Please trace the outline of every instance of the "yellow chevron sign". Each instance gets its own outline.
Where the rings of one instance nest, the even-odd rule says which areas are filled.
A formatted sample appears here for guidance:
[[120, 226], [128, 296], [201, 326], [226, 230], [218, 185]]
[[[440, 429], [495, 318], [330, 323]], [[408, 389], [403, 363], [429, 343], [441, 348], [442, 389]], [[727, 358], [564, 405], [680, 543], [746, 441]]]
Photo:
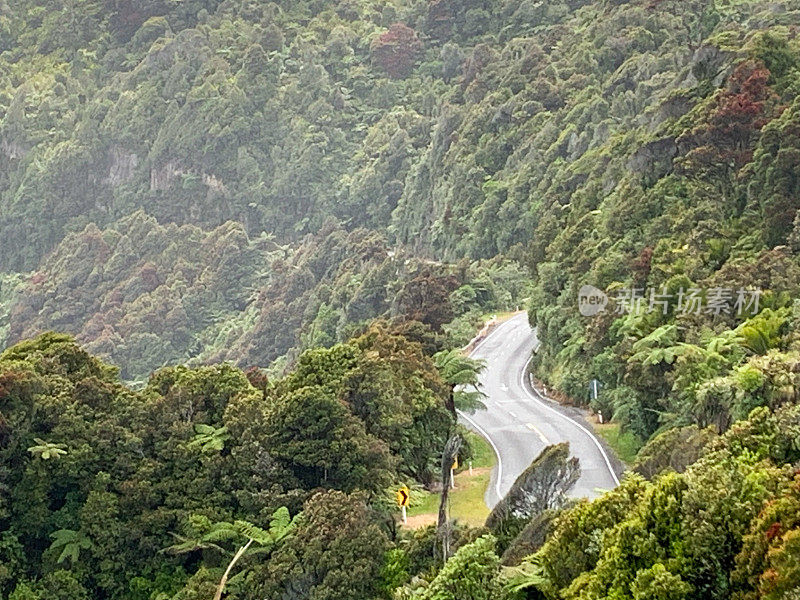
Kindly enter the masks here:
[[410, 499], [410, 491], [407, 486], [403, 486], [398, 490], [396, 495], [397, 501], [398, 506], [403, 507], [407, 507], [409, 503]]

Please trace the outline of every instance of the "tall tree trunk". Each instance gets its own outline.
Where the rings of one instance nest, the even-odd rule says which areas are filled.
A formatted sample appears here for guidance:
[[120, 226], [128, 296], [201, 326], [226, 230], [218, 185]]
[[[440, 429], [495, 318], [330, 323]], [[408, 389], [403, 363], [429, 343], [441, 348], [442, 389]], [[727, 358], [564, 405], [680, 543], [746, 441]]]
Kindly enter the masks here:
[[220, 582], [214, 597], [214, 600], [221, 600], [222, 594], [230, 573], [233, 567], [244, 554], [253, 542], [253, 539], [250, 539], [247, 544], [240, 548], [234, 556], [226, 569]]
[[441, 466], [441, 479], [442, 489], [438, 515], [437, 530], [437, 536], [441, 542], [441, 554], [443, 563], [449, 558], [451, 531], [450, 525], [447, 514], [447, 505], [450, 489], [450, 477], [452, 466], [463, 444], [463, 440], [460, 435], [456, 434], [449, 439], [446, 444], [443, 452]]

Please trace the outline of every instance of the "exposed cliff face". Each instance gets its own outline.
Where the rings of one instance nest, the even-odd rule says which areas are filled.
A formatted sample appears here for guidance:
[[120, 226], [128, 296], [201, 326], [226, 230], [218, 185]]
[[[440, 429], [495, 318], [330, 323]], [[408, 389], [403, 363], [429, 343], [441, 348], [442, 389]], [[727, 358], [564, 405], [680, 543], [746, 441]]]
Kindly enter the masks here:
[[116, 146], [110, 150], [108, 159], [109, 161], [108, 173], [107, 177], [103, 179], [103, 183], [115, 187], [127, 182], [134, 177], [136, 170], [139, 165], [139, 157], [134, 153], [127, 151], [123, 148]]
[[180, 180], [184, 178], [194, 180], [198, 180], [209, 190], [220, 194], [224, 194], [228, 191], [225, 185], [218, 177], [213, 174], [205, 173], [198, 175], [193, 171], [179, 167], [177, 162], [171, 161], [161, 167], [155, 168], [151, 168], [150, 175], [150, 191], [165, 191], [170, 189]]
[[654, 182], [672, 172], [673, 166], [673, 160], [678, 154], [678, 147], [674, 138], [668, 137], [649, 142], [638, 149], [632, 154], [627, 164], [628, 168], [634, 173], [646, 179], [650, 182]]
[[150, 173], [150, 191], [164, 191], [170, 189], [175, 181], [186, 172], [179, 168], [175, 162], [169, 162], [160, 167], [152, 167]]
[[21, 144], [17, 142], [12, 142], [5, 139], [0, 139], [0, 150], [9, 160], [19, 160], [23, 158], [27, 151], [27, 149]]

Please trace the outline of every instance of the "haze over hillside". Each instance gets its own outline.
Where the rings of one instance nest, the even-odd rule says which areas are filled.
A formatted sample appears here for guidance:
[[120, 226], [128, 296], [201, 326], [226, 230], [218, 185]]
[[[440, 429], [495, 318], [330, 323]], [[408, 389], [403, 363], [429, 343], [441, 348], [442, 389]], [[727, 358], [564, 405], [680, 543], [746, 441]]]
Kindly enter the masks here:
[[[403, 599], [620, 598], [791, 600], [798, 592], [798, 483], [800, 408], [800, 0], [292, 0], [0, 0], [0, 349], [0, 600], [211, 598], [228, 560], [248, 540], [261, 540], [262, 555], [247, 555], [225, 598]], [[443, 460], [472, 453], [455, 448], [459, 384], [476, 384], [481, 366], [457, 354], [491, 314], [525, 308], [541, 342], [531, 370], [556, 397], [599, 413], [616, 449], [630, 453], [637, 473], [595, 502], [564, 509], [562, 499], [491, 518], [488, 530], [446, 523], [423, 534], [398, 533], [388, 498], [400, 483], [437, 488]], [[568, 471], [564, 449], [544, 454], [539, 468]], [[334, 522], [330, 540], [318, 533]]]
[[[293, 349], [344, 339], [349, 325], [388, 313], [398, 276], [389, 249], [455, 262], [506, 255], [527, 267], [550, 311], [562, 290], [570, 303], [580, 282], [602, 287], [634, 278], [657, 285], [680, 273], [698, 284], [730, 262], [756, 263], [770, 249], [785, 242], [794, 226], [792, 136], [779, 134], [794, 121], [796, 9], [792, 2], [718, 4], [699, 2], [608, 3], [452, 2], [394, 4], [382, 2], [304, 3], [171, 2], [51, 4], [19, 2], [2, 6], [0, 125], [0, 269], [6, 272], [2, 294], [8, 342], [50, 329], [69, 331], [138, 378], [168, 361], [221, 358], [262, 366]], [[546, 346], [556, 352], [576, 323], [574, 311], [547, 327]], [[514, 298], [476, 299], [481, 308], [505, 308], [519, 300]], [[480, 269], [444, 284], [448, 293], [482, 275]], [[760, 141], [763, 128], [781, 139], [777, 147]], [[288, 275], [275, 260], [291, 262], [301, 273]], [[365, 237], [374, 241], [358, 251], [351, 244]], [[326, 256], [302, 268], [316, 249]], [[361, 226], [375, 232], [346, 236]], [[686, 245], [687, 262], [673, 254]], [[303, 307], [289, 306], [305, 293]], [[403, 264], [411, 279], [418, 268]], [[652, 262], [659, 273], [647, 281]], [[18, 295], [9, 290], [22, 277]]]

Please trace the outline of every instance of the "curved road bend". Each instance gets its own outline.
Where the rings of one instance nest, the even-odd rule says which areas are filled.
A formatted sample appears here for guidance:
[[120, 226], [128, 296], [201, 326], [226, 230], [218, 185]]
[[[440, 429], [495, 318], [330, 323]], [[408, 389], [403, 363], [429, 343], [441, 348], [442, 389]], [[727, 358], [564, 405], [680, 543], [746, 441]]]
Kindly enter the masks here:
[[480, 378], [483, 392], [488, 395], [483, 401], [487, 408], [472, 415], [460, 413], [461, 422], [485, 437], [493, 447], [498, 458], [485, 499], [488, 506], [493, 507], [508, 491], [516, 479], [546, 446], [565, 441], [569, 442], [571, 454], [580, 460], [581, 476], [570, 496], [594, 498], [603, 491], [614, 488], [620, 481], [612, 465], [619, 464], [603, 447], [587, 427], [565, 414], [565, 410], [551, 401], [545, 400], [533, 389], [527, 377], [527, 368], [532, 352], [538, 341], [527, 320], [527, 314], [523, 312], [501, 324], [472, 351], [471, 357], [485, 360], [487, 366]]

